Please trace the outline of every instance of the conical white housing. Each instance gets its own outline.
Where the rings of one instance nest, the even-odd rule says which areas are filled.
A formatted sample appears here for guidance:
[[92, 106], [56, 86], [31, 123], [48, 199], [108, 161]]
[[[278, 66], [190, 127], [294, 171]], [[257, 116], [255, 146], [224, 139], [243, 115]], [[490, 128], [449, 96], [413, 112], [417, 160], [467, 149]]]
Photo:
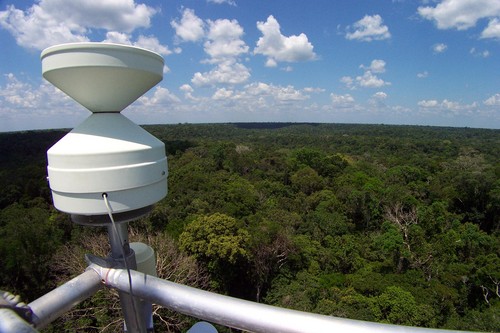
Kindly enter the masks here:
[[108, 214], [101, 194], [107, 194], [113, 212], [118, 213], [139, 209], [153, 204], [165, 197], [167, 190], [167, 161], [163, 142], [159, 140], [121, 114], [117, 113], [97, 113], [92, 115], [48, 150], [48, 174], [55, 207], [66, 213], [89, 216]]
[[167, 163], [164, 144], [121, 114], [119, 112], [163, 79], [163, 58], [157, 54], [144, 49], [124, 45], [93, 43], [79, 43], [54, 46], [43, 51], [41, 56], [43, 76], [53, 84], [94, 113], [48, 150], [48, 177], [55, 207], [64, 212], [72, 214], [74, 222], [91, 223], [109, 223], [108, 210], [103, 197], [104, 192], [117, 221], [128, 221], [142, 215], [150, 209], [153, 204], [165, 197], [167, 190]]
[[41, 56], [43, 77], [92, 112], [106, 112], [121, 111], [162, 80], [164, 61], [160, 55], [144, 49], [125, 45], [102, 43], [71, 43], [50, 47], [42, 51]]

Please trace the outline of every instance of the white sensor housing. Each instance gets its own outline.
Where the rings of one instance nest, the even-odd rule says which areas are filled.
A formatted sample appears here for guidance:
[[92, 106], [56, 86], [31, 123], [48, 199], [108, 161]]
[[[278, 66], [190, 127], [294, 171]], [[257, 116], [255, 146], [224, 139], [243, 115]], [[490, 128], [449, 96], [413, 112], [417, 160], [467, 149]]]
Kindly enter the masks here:
[[64, 212], [72, 214], [82, 222], [82, 216], [89, 217], [107, 215], [108, 211], [103, 198], [103, 193], [107, 193], [107, 198], [113, 213], [133, 212], [123, 218], [128, 220], [144, 213], [144, 208], [150, 206], [163, 198], [167, 193], [167, 179], [168, 171], [164, 144], [159, 140], [121, 114], [120, 111], [162, 80], [164, 62], [161, 56], [148, 50], [124, 45], [97, 43], [78, 43], [58, 45], [44, 50], [41, 55], [43, 77], [94, 113], [48, 150], [48, 177], [55, 207]]

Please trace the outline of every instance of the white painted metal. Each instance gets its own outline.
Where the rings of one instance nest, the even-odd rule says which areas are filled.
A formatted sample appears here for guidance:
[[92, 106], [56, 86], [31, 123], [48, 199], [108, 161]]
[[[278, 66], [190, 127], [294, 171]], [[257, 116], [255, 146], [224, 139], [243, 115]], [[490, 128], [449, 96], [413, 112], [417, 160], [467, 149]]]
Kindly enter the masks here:
[[101, 193], [106, 192], [114, 213], [129, 211], [151, 205], [162, 199], [167, 193], [168, 166], [163, 143], [120, 113], [94, 113], [79, 126], [69, 133], [47, 151], [48, 165], [48, 177], [55, 207], [65, 213], [85, 215], [101, 215], [108, 213], [103, 201]]
[[[440, 330], [375, 323], [321, 315], [286, 309], [243, 300], [196, 289], [132, 271], [132, 282], [134, 295], [178, 312], [214, 323], [250, 332], [297, 333], [338, 332], [361, 333], [378, 333], [387, 332], [410, 333], [447, 333], [459, 331]], [[94, 269], [103, 277], [105, 285], [121, 290], [129, 289], [127, 272], [124, 270], [103, 268], [92, 264], [90, 268]]]
[[156, 258], [155, 253], [153, 248], [146, 244], [141, 242], [130, 242], [130, 248], [134, 251], [137, 267], [137, 271], [153, 276], [157, 276], [156, 267]]
[[0, 333], [37, 333], [37, 331], [28, 323], [20, 317], [13, 311], [9, 309], [0, 308]]
[[119, 112], [162, 80], [163, 74], [164, 60], [159, 54], [141, 48], [124, 45], [105, 43], [71, 43], [53, 46], [43, 50], [41, 54], [42, 70], [44, 78], [91, 111], [96, 112]]
[[43, 328], [76, 305], [80, 302], [92, 296], [102, 287], [100, 275], [96, 274], [95, 270], [90, 269], [30, 303], [28, 305], [34, 314], [32, 318], [35, 329], [39, 329]]
[[95, 216], [106, 215], [107, 210], [102, 200], [103, 193], [107, 193], [109, 201], [114, 213], [132, 212], [151, 205], [162, 199], [167, 194], [167, 162], [163, 143], [119, 113], [124, 108], [162, 80], [164, 61], [159, 54], [140, 48], [124, 45], [101, 43], [74, 43], [54, 46], [44, 50], [41, 55], [43, 77], [94, 113], [48, 150], [48, 177], [55, 207], [64, 212], [78, 216]]

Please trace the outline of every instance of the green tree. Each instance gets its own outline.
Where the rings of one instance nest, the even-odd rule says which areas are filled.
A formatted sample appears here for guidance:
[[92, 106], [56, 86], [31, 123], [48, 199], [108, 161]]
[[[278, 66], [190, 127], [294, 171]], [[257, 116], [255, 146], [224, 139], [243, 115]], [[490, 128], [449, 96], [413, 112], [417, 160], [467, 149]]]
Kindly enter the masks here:
[[428, 326], [433, 324], [432, 321], [433, 316], [432, 309], [428, 306], [418, 304], [411, 293], [397, 286], [390, 286], [381, 295], [372, 299], [372, 311], [374, 312], [376, 320], [379, 321], [393, 324], [415, 326]]
[[14, 204], [1, 211], [0, 218], [0, 267], [0, 284], [12, 291], [19, 293], [28, 299], [32, 299], [49, 290], [53, 286], [50, 282], [50, 271], [48, 266], [52, 256], [61, 243], [63, 232], [56, 224], [55, 215], [51, 216], [48, 210], [38, 207], [27, 208], [19, 204]]
[[323, 178], [312, 168], [307, 166], [300, 169], [291, 176], [291, 181], [293, 186], [298, 190], [308, 195], [319, 190], [323, 187]]
[[245, 230], [238, 226], [237, 220], [224, 214], [218, 213], [214, 213], [216, 214], [200, 216], [188, 224], [179, 237], [179, 245], [181, 249], [194, 256], [198, 260], [206, 265], [214, 280], [223, 291], [228, 291], [236, 270], [237, 264], [248, 258], [249, 254], [248, 250], [249, 244], [249, 233]]

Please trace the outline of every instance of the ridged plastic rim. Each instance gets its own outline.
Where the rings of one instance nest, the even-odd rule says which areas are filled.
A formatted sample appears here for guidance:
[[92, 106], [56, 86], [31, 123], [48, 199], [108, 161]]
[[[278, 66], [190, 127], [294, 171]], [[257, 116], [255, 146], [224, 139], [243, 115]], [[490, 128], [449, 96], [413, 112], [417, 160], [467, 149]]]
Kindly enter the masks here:
[[121, 51], [132, 52], [142, 55], [157, 58], [163, 63], [164, 61], [163, 57], [159, 54], [153, 51], [139, 47], [130, 45], [110, 43], [98, 42], [82, 42], [80, 43], [73, 43], [61, 44], [52, 46], [45, 49], [41, 52], [41, 60], [45, 57], [56, 53], [72, 51], [77, 50], [96, 50], [100, 49], [113, 50]]

